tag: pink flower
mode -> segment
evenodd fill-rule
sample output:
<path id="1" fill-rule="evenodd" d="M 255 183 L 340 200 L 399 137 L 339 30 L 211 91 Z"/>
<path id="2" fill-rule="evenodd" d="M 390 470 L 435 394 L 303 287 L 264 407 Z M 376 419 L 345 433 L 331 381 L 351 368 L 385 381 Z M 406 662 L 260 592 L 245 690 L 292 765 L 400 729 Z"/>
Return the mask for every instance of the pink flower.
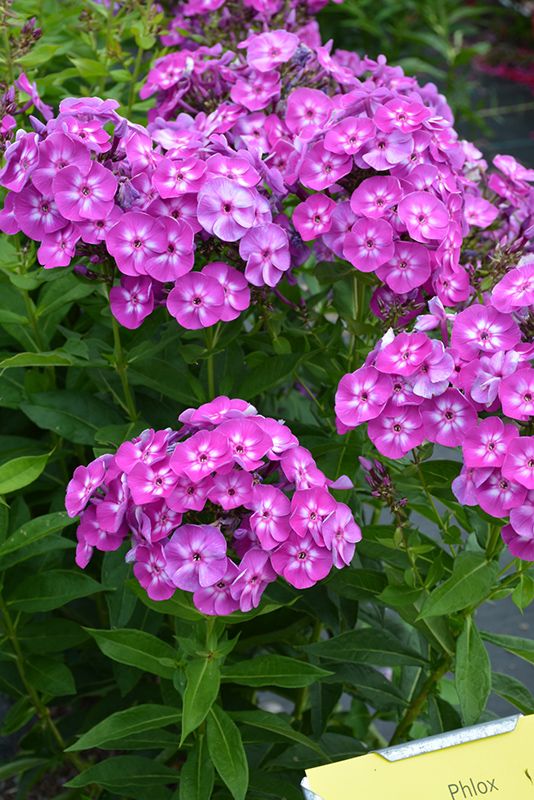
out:
<path id="1" fill-rule="evenodd" d="M 198 219 L 203 228 L 209 233 L 213 234 L 224 241 L 231 242 L 239 240 L 254 223 L 255 219 L 257 201 L 252 191 L 248 188 L 226 178 L 216 177 L 206 181 L 198 195 Z"/>
<path id="2" fill-rule="evenodd" d="M 534 436 L 521 436 L 515 438 L 509 443 L 502 468 L 502 472 L 504 477 L 517 482 L 529 490 L 534 490 Z"/>
<path id="3" fill-rule="evenodd" d="M 206 477 L 212 472 L 229 463 L 234 459 L 226 437 L 217 432 L 210 432 L 201 430 L 187 440 L 177 444 L 171 457 L 170 466 L 176 475 L 185 475 L 195 482 Z"/>
<path id="4" fill-rule="evenodd" d="M 185 328 L 193 330 L 213 325 L 221 319 L 225 298 L 224 292 L 219 282 L 207 274 L 195 272 L 182 276 L 167 297 L 167 308 L 170 314 Z"/>
<path id="5" fill-rule="evenodd" d="M 158 544 L 153 544 L 149 547 L 141 546 L 136 548 L 135 555 L 136 562 L 133 569 L 134 574 L 140 584 L 146 591 L 150 599 L 157 601 L 167 600 L 175 593 L 175 587 L 167 573 L 167 562 L 162 546 Z"/>
<path id="6" fill-rule="evenodd" d="M 326 489 L 321 487 L 315 487 L 310 489 L 302 490 L 295 492 L 291 501 L 291 513 L 289 521 L 292 529 L 301 537 L 309 533 L 318 544 L 323 545 L 322 526 L 324 519 L 334 512 L 336 506 L 336 502 Z"/>
<path id="7" fill-rule="evenodd" d="M 170 509 L 166 498 L 144 507 L 143 512 L 145 516 L 149 521 L 150 529 L 148 541 L 153 543 L 169 536 L 175 529 L 181 525 L 183 514 Z"/>
<path id="8" fill-rule="evenodd" d="M 111 533 L 102 529 L 98 522 L 96 514 L 96 507 L 90 504 L 83 513 L 77 533 L 80 541 L 103 552 L 109 552 L 117 550 L 121 545 L 128 531 L 126 526 L 123 525 L 117 532 Z"/>
<path id="9" fill-rule="evenodd" d="M 104 457 L 100 457 L 89 463 L 87 467 L 79 466 L 75 469 L 73 477 L 67 485 L 65 504 L 69 517 L 75 517 L 83 510 L 92 496 L 103 483 L 105 479 L 107 468 L 107 459 Z"/>
<path id="10" fill-rule="evenodd" d="M 79 221 L 85 219 L 97 220 L 106 218 L 114 206 L 114 199 L 118 183 L 112 172 L 97 162 L 93 162 L 89 170 L 85 175 L 77 166 L 66 166 L 57 173 L 53 181 L 53 189 L 58 208 L 64 217 L 72 221 Z"/>
<path id="11" fill-rule="evenodd" d="M 120 285 L 112 288 L 109 295 L 111 311 L 113 315 L 124 328 L 135 329 L 141 325 L 144 319 L 152 313 L 154 306 L 154 298 L 151 280 L 145 277 L 128 277 L 122 276 Z"/>
<path id="12" fill-rule="evenodd" d="M 335 153 L 345 153 L 349 155 L 353 155 L 361 149 L 363 145 L 373 138 L 376 129 L 374 123 L 369 119 L 365 117 L 348 117 L 327 131 L 324 142 L 325 149 Z"/>
<path id="13" fill-rule="evenodd" d="M 533 260 L 508 272 L 496 285 L 493 290 L 491 296 L 491 304 L 499 311 L 505 313 L 509 313 L 522 307 L 534 305 L 534 260 Z"/>
<path id="14" fill-rule="evenodd" d="M 262 73 L 268 72 L 290 60 L 294 54 L 299 44 L 298 36 L 283 30 L 273 30 L 259 35 L 255 35 L 240 46 L 247 46 L 247 61 L 250 66 Z"/>
<path id="15" fill-rule="evenodd" d="M 303 537 L 294 534 L 272 554 L 271 559 L 274 570 L 297 589 L 304 589 L 310 587 L 327 576 L 332 566 L 332 555 L 328 549 L 316 543 L 310 534 Z"/>
<path id="16" fill-rule="evenodd" d="M 184 514 L 188 511 L 201 511 L 204 509 L 209 492 L 213 485 L 211 477 L 208 477 L 199 481 L 196 479 L 192 480 L 185 475 L 178 477 L 178 480 L 172 493 L 166 498 L 168 506 L 172 509 Z"/>
<path id="17" fill-rule="evenodd" d="M 289 523 L 290 501 L 283 492 L 271 485 L 256 485 L 253 490 L 251 498 L 247 501 L 247 506 L 254 512 L 250 518 L 250 525 L 264 550 L 271 550 L 287 539 L 291 532 Z"/>
<path id="18" fill-rule="evenodd" d="M 207 171 L 210 176 L 224 177 L 236 182 L 241 186 L 250 188 L 257 185 L 260 181 L 260 175 L 252 165 L 249 160 L 243 157 L 228 157 L 218 153 L 209 157 L 207 161 Z"/>
<path id="19" fill-rule="evenodd" d="M 481 353 L 495 353 L 500 350 L 510 350 L 521 341 L 521 332 L 516 322 L 511 316 L 502 314 L 491 307 L 476 304 L 467 308 L 458 314 L 454 322 L 451 340 L 452 347 L 467 361 Z"/>
<path id="20" fill-rule="evenodd" d="M 134 276 L 146 274 L 146 265 L 148 260 L 159 253 L 165 240 L 165 234 L 159 221 L 147 213 L 134 211 L 125 213 L 106 235 L 106 246 L 108 251 L 115 259 L 119 270 L 126 275 Z"/>
<path id="21" fill-rule="evenodd" d="M 534 561 L 534 534 L 530 536 L 524 536 L 516 532 L 512 525 L 507 525 L 502 528 L 501 535 L 508 548 L 514 557 L 522 559 L 526 561 Z M 534 507 L 530 505 L 530 513 L 534 516 Z"/>
<path id="22" fill-rule="evenodd" d="M 211 484 L 208 495 L 210 501 L 219 505 L 226 511 L 233 509 L 245 504 L 252 493 L 253 489 L 252 478 L 247 472 L 235 469 L 230 472 L 216 474 L 211 480 Z"/>
<path id="23" fill-rule="evenodd" d="M 215 583 L 210 586 L 198 588 L 193 595 L 193 601 L 197 609 L 202 613 L 206 615 L 220 616 L 231 614 L 239 608 L 239 603 L 231 597 L 231 586 L 239 574 L 239 568 L 229 559 L 227 559 L 227 568 L 225 574 Z"/>
<path id="24" fill-rule="evenodd" d="M 339 202 L 334 208 L 332 212 L 328 214 L 325 223 L 327 226 L 327 232 L 323 234 L 323 241 L 339 258 L 343 258 L 343 248 L 346 235 L 352 230 L 352 227 L 356 221 L 356 215 L 352 212 L 349 201 Z M 294 212 L 293 221 L 302 238 L 306 240 L 303 234 L 304 224 L 302 221 L 300 229 L 295 220 L 295 215 L 299 206 L 297 206 Z M 311 238 L 314 238 L 313 231 L 313 226 L 316 221 L 313 218 L 313 208 L 312 213 L 309 218 L 309 225 L 311 226 L 312 234 Z M 318 225 L 321 226 L 321 215 L 319 215 L 319 220 Z M 321 195 L 314 195 L 311 197 L 324 197 Z M 329 204 L 331 199 L 325 197 Z"/>
<path id="25" fill-rule="evenodd" d="M 488 417 L 479 421 L 478 426 L 470 429 L 463 438 L 462 446 L 464 461 L 467 467 L 480 467 L 493 468 L 502 466 L 510 444 L 518 435 L 517 429 L 512 425 L 505 425 L 502 420 L 497 417 Z"/>
<path id="26" fill-rule="evenodd" d="M 395 292 L 399 294 L 409 293 L 413 289 L 425 284 L 431 273 L 430 260 L 428 250 L 422 245 L 411 242 L 397 241 L 395 245 L 395 252 L 391 260 L 379 267 L 376 272 L 378 277 L 382 280 Z"/>
<path id="27" fill-rule="evenodd" d="M 377 219 L 383 217 L 390 208 L 398 203 L 403 195 L 400 183 L 396 178 L 390 177 L 374 177 L 363 180 L 351 195 L 350 205 L 353 212 L 358 215 L 363 215 L 372 219 Z"/>
<path id="28" fill-rule="evenodd" d="M 319 193 L 310 196 L 303 202 L 297 205 L 294 210 L 292 220 L 296 229 L 304 241 L 310 241 L 316 238 L 320 235 L 326 233 L 330 230 L 332 215 L 336 207 L 336 203 L 330 198 L 323 194 Z"/>
<path id="29" fill-rule="evenodd" d="M 134 503 L 138 505 L 148 504 L 169 496 L 176 484 L 176 474 L 173 470 L 168 458 L 149 465 L 139 461 L 128 474 L 128 484 Z"/>
<path id="30" fill-rule="evenodd" d="M 46 268 L 51 268 L 67 266 L 69 265 L 76 249 L 76 245 L 80 238 L 80 235 L 76 226 L 70 224 L 53 233 L 45 235 L 37 252 L 38 262 Z"/>
<path id="31" fill-rule="evenodd" d="M 492 470 L 488 468 L 468 468 L 464 466 L 459 476 L 452 481 L 451 488 L 458 502 L 465 506 L 474 506 L 478 505 L 477 490 L 487 479 L 491 475 Z"/>
<path id="32" fill-rule="evenodd" d="M 337 417 L 345 425 L 350 428 L 356 427 L 362 423 L 379 416 L 392 394 L 392 379 L 387 375 L 382 374 L 373 366 L 364 366 L 352 373 L 346 375 L 340 380 L 335 399 L 335 412 Z"/>
<path id="33" fill-rule="evenodd" d="M 405 134 L 410 133 L 421 127 L 423 121 L 428 118 L 431 114 L 430 110 L 420 103 L 414 102 L 408 102 L 399 98 L 395 98 L 378 107 L 374 115 L 374 120 L 378 128 L 383 131 L 388 132 L 398 129 Z"/>
<path id="34" fill-rule="evenodd" d="M 534 369 L 529 367 L 521 369 L 506 377 L 500 382 L 498 391 L 502 406 L 503 411 L 508 417 L 518 420 L 524 420 L 534 415 Z"/>
<path id="35" fill-rule="evenodd" d="M 268 434 L 272 441 L 271 447 L 267 454 L 271 460 L 279 460 L 283 453 L 292 448 L 298 446 L 298 441 L 287 426 L 273 419 L 257 416 L 255 420 L 258 425 Z"/>
<path id="36" fill-rule="evenodd" d="M 281 455 L 280 462 L 283 472 L 288 480 L 295 483 L 297 489 L 307 489 L 316 486 L 324 486 L 326 482 L 325 476 L 318 468 L 310 452 L 304 447 L 298 446 L 289 449 Z"/>
<path id="37" fill-rule="evenodd" d="M 6 162 L 4 166 L 0 171 L 0 185 L 14 192 L 20 192 L 24 187 L 37 165 L 39 156 L 37 133 L 23 133 L 19 131 L 15 142 L 8 146 L 4 154 Z"/>
<path id="38" fill-rule="evenodd" d="M 280 92 L 280 76 L 277 71 L 260 72 L 253 71 L 245 78 L 238 78 L 236 82 L 232 87 L 230 93 L 231 98 L 234 102 L 242 105 L 250 111 L 258 111 L 264 109 L 273 100 L 279 96 Z"/>
<path id="39" fill-rule="evenodd" d="M 176 587 L 193 592 L 201 588 L 212 586 L 224 578 L 227 571 L 227 547 L 225 538 L 217 528 L 207 525 L 195 525 L 187 524 L 181 526 L 173 535 L 164 548 L 164 552 L 167 564 L 167 572 L 171 580 Z"/>
<path id="40" fill-rule="evenodd" d="M 467 195 L 464 202 L 464 216 L 469 225 L 478 227 L 485 228 L 492 224 L 498 216 L 499 212 L 498 208 L 484 198 Z"/>
<path id="41" fill-rule="evenodd" d="M 520 484 L 506 478 L 502 473 L 500 469 L 496 468 L 491 472 L 489 476 L 476 490 L 476 496 L 478 503 L 483 510 L 492 516 L 500 518 L 506 516 L 511 509 L 522 506 L 527 494 L 527 489 Z"/>
<path id="42" fill-rule="evenodd" d="M 194 263 L 193 244 L 193 232 L 188 223 L 182 220 L 177 221 L 171 217 L 159 220 L 161 235 L 157 240 L 157 247 L 161 250 L 150 257 L 145 265 L 146 273 L 155 279 L 162 282 L 175 281 L 191 271 Z"/>
<path id="43" fill-rule="evenodd" d="M 360 528 L 355 522 L 350 508 L 342 503 L 337 503 L 335 510 L 324 520 L 322 528 L 322 535 L 325 545 L 331 551 L 334 566 L 339 569 L 350 564 L 354 556 L 356 543 L 361 540 L 362 536 Z"/>
<path id="44" fill-rule="evenodd" d="M 370 167 L 378 171 L 384 171 L 401 162 L 406 161 L 412 152 L 414 147 L 414 141 L 412 136 L 403 134 L 398 131 L 387 133 L 377 131 L 375 136 L 366 144 L 363 154 L 358 153 L 356 157 L 356 163 L 364 169 Z"/>
<path id="45" fill-rule="evenodd" d="M 162 198 L 169 198 L 192 192 L 198 191 L 203 183 L 203 176 L 206 170 L 206 163 L 194 156 L 181 160 L 173 160 L 167 157 L 162 157 L 158 164 L 152 178 L 153 184 Z"/>
<path id="46" fill-rule="evenodd" d="M 218 428 L 218 433 L 226 438 L 235 462 L 244 469 L 250 472 L 257 469 L 263 464 L 262 460 L 272 445 L 272 440 L 253 420 L 246 418 L 224 421 Z"/>
<path id="47" fill-rule="evenodd" d="M 98 244 L 105 240 L 107 234 L 123 215 L 122 211 L 116 204 L 105 219 L 95 220 L 83 220 L 78 222 L 76 226 L 81 234 L 82 241 L 89 244 Z"/>
<path id="48" fill-rule="evenodd" d="M 412 449 L 422 444 L 425 438 L 425 434 L 420 413 L 416 406 L 408 406 L 401 408 L 389 403 L 380 416 L 368 422 L 368 433 L 369 437 L 379 452 L 390 458 L 401 458 Z"/>
<path id="49" fill-rule="evenodd" d="M 520 537 L 531 541 L 534 547 L 534 492 L 530 491 L 522 506 L 511 509 L 510 514 L 510 523 L 515 533 Z"/>
<path id="50" fill-rule="evenodd" d="M 454 360 L 451 354 L 445 351 L 443 343 L 437 340 L 432 340 L 432 351 L 423 362 L 416 373 L 409 377 L 410 382 L 413 388 L 414 394 L 419 397 L 430 398 L 441 394 L 446 391 L 449 385 L 449 381 L 454 372 L 455 366 Z"/>
<path id="51" fill-rule="evenodd" d="M 376 368 L 381 372 L 398 375 L 406 377 L 414 374 L 432 353 L 432 343 L 426 334 L 417 332 L 409 333 L 402 333 L 397 335 L 393 340 L 379 351 L 375 361 Z"/>
<path id="52" fill-rule="evenodd" d="M 495 400 L 498 395 L 499 386 L 504 377 L 512 374 L 517 370 L 519 363 L 519 354 L 514 351 L 507 352 L 500 351 L 491 356 L 483 356 L 474 359 L 460 371 L 458 385 L 477 402 L 489 407 Z"/>
<path id="53" fill-rule="evenodd" d="M 32 186 L 28 186 L 21 192 L 13 195 L 13 211 L 19 227 L 27 236 L 40 242 L 46 235 L 56 232 L 68 224 L 67 220 L 61 215 L 52 195 L 44 196 Z"/>
<path id="54" fill-rule="evenodd" d="M 247 612 L 259 605 L 263 593 L 267 585 L 276 579 L 276 574 L 272 567 L 269 554 L 257 548 L 251 548 L 244 555 L 238 568 L 239 573 L 231 585 L 230 590 L 232 598 L 239 602 L 240 611 Z"/>
<path id="55" fill-rule="evenodd" d="M 239 247 L 240 257 L 247 261 L 245 275 L 248 281 L 257 287 L 266 284 L 272 287 L 276 286 L 284 274 L 290 267 L 291 263 L 288 237 L 286 231 L 280 226 L 272 223 L 257 225 L 246 233 L 241 240 Z"/>
<path id="56" fill-rule="evenodd" d="M 346 235 L 343 251 L 344 257 L 358 270 L 364 272 L 372 272 L 388 261 L 393 257 L 395 250 L 393 239 L 393 227 L 384 220 L 359 219 L 353 226 L 351 231 Z"/>
<path id="57" fill-rule="evenodd" d="M 330 97 L 317 89 L 297 88 L 288 97 L 286 110 L 285 121 L 290 131 L 309 140 L 318 131 L 323 129 L 328 121 L 333 110 L 333 103 Z"/>
<path id="58" fill-rule="evenodd" d="M 400 218 L 406 225 L 410 236 L 417 241 L 424 243 L 429 240 L 443 240 L 447 233 L 449 222 L 449 213 L 446 207 L 437 197 L 426 191 L 420 191 L 408 194 L 401 200 L 398 206 L 398 214 Z"/>
<path id="59" fill-rule="evenodd" d="M 244 276 L 236 269 L 223 262 L 211 262 L 202 269 L 202 274 L 206 275 L 217 280 L 224 293 L 224 303 L 223 307 L 220 311 L 220 320 L 226 322 L 231 321 L 239 317 L 242 311 L 246 310 L 250 306 L 251 296 L 249 285 Z"/>
<path id="60" fill-rule="evenodd" d="M 169 436 L 169 429 L 155 432 L 153 429 L 147 429 L 131 441 L 127 441 L 121 444 L 115 456 L 115 461 L 119 469 L 129 474 L 138 461 L 148 464 L 153 464 L 166 458 L 167 454 L 167 447 Z"/>
<path id="61" fill-rule="evenodd" d="M 49 135 L 39 146 L 39 161 L 38 166 L 32 174 L 32 183 L 42 194 L 48 194 L 52 192 L 54 178 L 65 167 L 75 165 L 84 176 L 89 172 L 91 165 L 90 151 L 77 141 L 73 141 L 65 134 L 58 132 Z"/>
<path id="62" fill-rule="evenodd" d="M 300 180 L 305 187 L 320 191 L 332 186 L 352 170 L 352 157 L 345 154 L 339 154 L 326 150 L 321 142 L 316 142 L 309 151 L 302 163 L 299 174 Z"/>
<path id="63" fill-rule="evenodd" d="M 477 423 L 477 416 L 475 408 L 457 389 L 451 388 L 439 396 L 426 401 L 421 407 L 421 413 L 425 429 L 426 438 L 432 442 L 451 447 L 461 445 L 466 435 Z"/>

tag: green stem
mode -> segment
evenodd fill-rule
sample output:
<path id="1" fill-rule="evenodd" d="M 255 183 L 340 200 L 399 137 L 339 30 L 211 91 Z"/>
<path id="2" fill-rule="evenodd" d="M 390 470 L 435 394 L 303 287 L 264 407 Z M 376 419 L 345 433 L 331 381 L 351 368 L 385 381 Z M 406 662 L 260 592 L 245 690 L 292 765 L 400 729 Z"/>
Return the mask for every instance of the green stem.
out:
<path id="1" fill-rule="evenodd" d="M 120 337 L 120 331 L 118 323 L 114 316 L 111 316 L 114 342 L 114 362 L 116 370 L 121 382 L 124 398 L 124 406 L 132 422 L 135 422 L 138 416 L 133 395 L 128 382 L 127 375 L 127 365 Z"/>
<path id="2" fill-rule="evenodd" d="M 207 363 L 207 375 L 209 400 L 212 400 L 215 396 L 215 370 L 213 349 L 216 340 L 211 329 L 205 329 L 205 338 L 206 348 L 208 352 Z"/>
<path id="3" fill-rule="evenodd" d="M 293 714 L 295 722 L 301 723 L 303 716 L 308 704 L 309 698 L 309 687 L 307 686 L 299 689 L 296 696 L 294 714 Z M 322 630 L 322 623 L 320 620 L 316 620 L 308 643 L 311 644 L 319 641 Z"/>
<path id="4" fill-rule="evenodd" d="M 7 84 L 10 85 L 14 82 L 14 76 L 11 49 L 11 45 L 9 37 L 7 19 L 7 13 L 1 23 L 2 31 L 2 36 L 5 54 L 5 61 Z"/>
<path id="5" fill-rule="evenodd" d="M 129 117 L 132 109 L 136 94 L 136 88 L 141 70 L 144 51 L 140 44 L 138 47 L 131 79 L 126 116 Z M 152 0 L 149 0 L 145 9 L 144 22 L 145 26 L 147 24 L 151 10 L 152 4 Z"/>
<path id="6" fill-rule="evenodd" d="M 407 736 L 413 724 L 418 718 L 426 703 L 430 695 L 443 676 L 449 671 L 452 659 L 448 656 L 439 662 L 436 668 L 430 675 L 417 696 L 412 701 L 406 710 L 395 731 L 390 741 L 390 745 L 396 745 Z"/>
<path id="7" fill-rule="evenodd" d="M 12 645 L 16 661 L 17 669 L 21 680 L 32 703 L 38 716 L 46 726 L 62 752 L 65 751 L 66 744 L 59 730 L 51 717 L 49 708 L 44 703 L 37 692 L 27 678 L 25 671 L 24 658 L 12 619 L 6 604 L 0 593 L 0 609 L 5 624 L 6 634 Z M 84 769 L 85 765 L 78 755 L 74 753 L 64 753 L 65 757 L 80 771 Z"/>
<path id="8" fill-rule="evenodd" d="M 426 483 L 421 467 L 420 462 L 414 452 L 414 460 L 424 493 L 436 517 L 437 523 L 445 535 L 448 535 L 448 529 L 441 517 Z"/>

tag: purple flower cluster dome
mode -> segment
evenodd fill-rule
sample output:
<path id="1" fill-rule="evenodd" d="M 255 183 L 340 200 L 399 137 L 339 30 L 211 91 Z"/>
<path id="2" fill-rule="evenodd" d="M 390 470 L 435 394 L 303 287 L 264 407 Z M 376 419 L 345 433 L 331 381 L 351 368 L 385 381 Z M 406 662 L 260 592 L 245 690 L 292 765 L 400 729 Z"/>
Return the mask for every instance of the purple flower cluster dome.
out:
<path id="1" fill-rule="evenodd" d="M 137 438 L 122 444 L 114 455 L 105 455 L 76 470 L 67 488 L 66 507 L 71 518 L 80 515 L 76 561 L 84 569 L 96 548 L 103 551 L 117 550 L 129 536 L 132 544 L 125 558 L 133 564 L 133 573 L 150 598 L 157 601 L 171 598 L 177 588 L 192 593 L 195 606 L 205 614 L 224 615 L 257 607 L 265 588 L 279 576 L 296 588 L 305 589 L 325 578 L 333 567 L 342 568 L 351 562 L 361 533 L 348 506 L 336 500 L 328 489 L 346 485 L 346 479 L 334 485 L 318 468 L 312 456 L 282 422 L 262 416 L 247 402 L 222 396 L 198 408 L 185 411 L 180 417 L 181 430 L 145 430 Z"/>

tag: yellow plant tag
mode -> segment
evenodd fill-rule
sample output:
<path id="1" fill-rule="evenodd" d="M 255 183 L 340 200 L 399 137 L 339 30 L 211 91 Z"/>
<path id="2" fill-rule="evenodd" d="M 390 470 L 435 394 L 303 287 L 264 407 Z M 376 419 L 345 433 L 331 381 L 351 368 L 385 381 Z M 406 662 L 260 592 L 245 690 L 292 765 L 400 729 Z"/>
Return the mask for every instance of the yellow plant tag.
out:
<path id="1" fill-rule="evenodd" d="M 517 716 L 494 721 L 355 758 L 307 770 L 303 788 L 306 800 L 483 800 L 534 800 L 534 715 L 527 717 Z"/>

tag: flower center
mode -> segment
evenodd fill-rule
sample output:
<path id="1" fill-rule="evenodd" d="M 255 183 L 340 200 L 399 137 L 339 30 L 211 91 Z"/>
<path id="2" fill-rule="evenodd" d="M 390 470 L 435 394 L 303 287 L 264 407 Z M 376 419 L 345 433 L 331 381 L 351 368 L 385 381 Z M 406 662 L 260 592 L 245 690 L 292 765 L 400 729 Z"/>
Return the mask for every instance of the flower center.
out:
<path id="1" fill-rule="evenodd" d="M 396 423 L 393 427 L 394 432 L 399 433 L 401 432 L 402 428 L 400 424 Z"/>
<path id="2" fill-rule="evenodd" d="M 300 553 L 299 551 L 298 558 L 301 560 L 305 560 L 307 557 L 307 553 L 303 551 L 301 551 Z"/>
<path id="3" fill-rule="evenodd" d="M 198 306 L 199 306 L 202 304 L 202 300 L 199 296 L 193 298 L 193 305 Z"/>

